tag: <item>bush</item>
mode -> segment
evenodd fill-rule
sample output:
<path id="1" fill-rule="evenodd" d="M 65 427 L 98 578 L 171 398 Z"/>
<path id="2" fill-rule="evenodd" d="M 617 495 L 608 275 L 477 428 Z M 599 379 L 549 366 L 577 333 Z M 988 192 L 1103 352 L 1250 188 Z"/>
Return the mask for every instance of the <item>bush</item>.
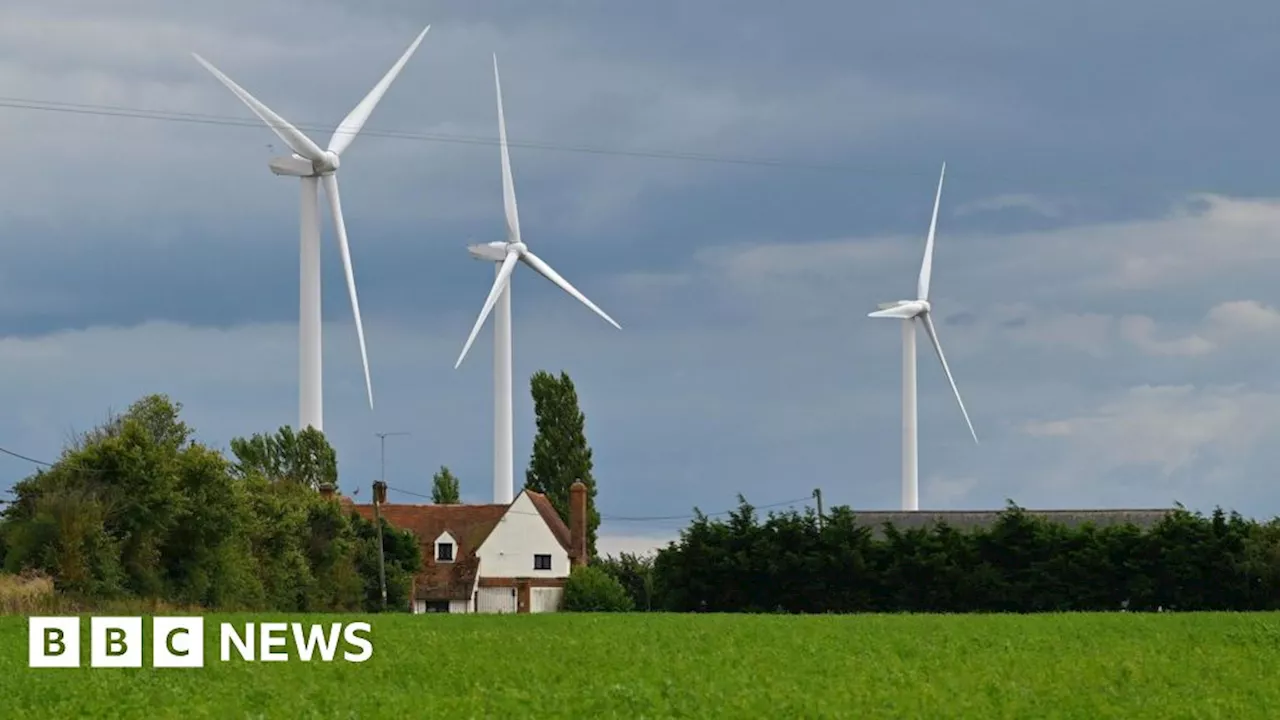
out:
<path id="1" fill-rule="evenodd" d="M 626 589 L 610 574 L 598 567 L 590 566 L 573 567 L 565 586 L 563 601 L 563 610 L 573 612 L 628 612 L 634 609 L 634 603 Z"/>
<path id="2" fill-rule="evenodd" d="M 618 557 L 608 556 L 603 558 L 595 557 L 591 558 L 591 565 L 600 569 L 618 581 L 624 588 L 632 599 L 635 610 L 646 611 L 652 609 L 654 592 L 654 557 L 622 552 Z"/>

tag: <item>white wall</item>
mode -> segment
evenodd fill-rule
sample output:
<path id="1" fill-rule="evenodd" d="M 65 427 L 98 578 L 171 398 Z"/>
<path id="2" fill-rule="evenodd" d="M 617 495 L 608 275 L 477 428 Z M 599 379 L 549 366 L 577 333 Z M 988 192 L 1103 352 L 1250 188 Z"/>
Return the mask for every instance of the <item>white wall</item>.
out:
<path id="1" fill-rule="evenodd" d="M 450 600 L 450 613 L 467 613 L 471 612 L 471 601 L 467 600 Z"/>
<path id="2" fill-rule="evenodd" d="M 570 568 L 568 552 L 559 543 L 527 494 L 522 492 L 476 553 L 480 559 L 480 574 L 485 577 L 542 577 L 551 578 L 568 577 Z M 549 554 L 551 558 L 551 570 L 534 570 L 534 554 Z"/>
<path id="3" fill-rule="evenodd" d="M 512 587 L 480 587 L 478 593 L 478 613 L 516 613 L 518 608 L 518 598 Z"/>
<path id="4" fill-rule="evenodd" d="M 564 588 L 556 587 L 531 587 L 530 592 L 530 613 L 554 612 L 558 611 L 563 597 Z"/>

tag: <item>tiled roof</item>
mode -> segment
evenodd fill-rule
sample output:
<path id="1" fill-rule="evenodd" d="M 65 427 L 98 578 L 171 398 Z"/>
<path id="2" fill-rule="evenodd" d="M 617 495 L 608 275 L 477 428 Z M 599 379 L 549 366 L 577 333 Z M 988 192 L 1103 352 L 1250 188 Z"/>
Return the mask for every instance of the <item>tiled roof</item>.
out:
<path id="1" fill-rule="evenodd" d="M 549 500 L 544 494 L 526 490 L 537 510 L 563 548 L 567 551 L 571 550 L 571 535 L 570 530 Z"/>
<path id="2" fill-rule="evenodd" d="M 415 598 L 423 600 L 469 600 L 479 567 L 479 561 L 475 553 L 508 509 L 508 505 L 496 504 L 472 505 L 439 505 L 383 504 L 380 509 L 382 516 L 394 527 L 410 530 L 418 538 L 422 552 L 423 567 L 416 577 Z M 458 542 L 454 554 L 454 562 L 437 563 L 434 542 L 446 530 Z M 363 517 L 372 520 L 374 515 L 372 505 L 350 505 Z"/>

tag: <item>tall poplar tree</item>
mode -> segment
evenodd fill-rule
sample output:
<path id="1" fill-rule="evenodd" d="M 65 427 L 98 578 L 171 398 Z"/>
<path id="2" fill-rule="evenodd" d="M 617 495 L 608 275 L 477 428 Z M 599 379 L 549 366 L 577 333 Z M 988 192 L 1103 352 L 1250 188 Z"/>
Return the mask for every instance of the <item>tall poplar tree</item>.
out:
<path id="1" fill-rule="evenodd" d="M 600 518 L 595 506 L 597 491 L 593 472 L 592 451 L 585 438 L 585 417 L 580 409 L 575 387 L 569 376 L 562 371 L 558 377 L 543 370 L 532 375 L 531 385 L 537 429 L 529 466 L 526 472 L 525 488 L 545 494 L 564 521 L 569 524 L 570 488 L 574 480 L 581 480 L 587 487 L 587 545 L 591 558 L 596 556 L 596 539 Z"/>

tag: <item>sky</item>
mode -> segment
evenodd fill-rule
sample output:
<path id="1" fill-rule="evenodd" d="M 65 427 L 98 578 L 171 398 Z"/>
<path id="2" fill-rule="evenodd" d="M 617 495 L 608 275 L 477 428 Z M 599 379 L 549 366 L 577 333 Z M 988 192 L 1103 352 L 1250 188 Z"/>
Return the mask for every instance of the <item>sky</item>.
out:
<path id="1" fill-rule="evenodd" d="M 1279 5 L 1245 0 L 1212 7 L 1180 0 L 1040 5 L 994 0 L 978 11 L 939 0 L 886 4 L 833 2 L 468 3 L 230 0 L 215 5 L 138 0 L 9 0 L 0 16 L 0 448 L 54 460 L 67 440 L 148 393 L 168 393 L 204 442 L 225 450 L 231 438 L 298 423 L 298 181 L 267 170 L 284 145 L 189 55 L 198 52 L 288 120 L 310 128 L 334 128 L 428 23 L 433 27 L 343 159 L 339 179 L 371 361 L 375 409 L 369 409 L 340 258 L 327 215 L 323 227 L 325 431 L 338 451 L 341 490 L 364 498 L 380 472 L 378 432 L 407 432 L 385 442 L 391 502 L 421 502 L 441 464 L 460 476 L 463 501 L 489 502 L 492 490 L 492 325 L 487 325 L 460 369 L 452 367 L 491 285 L 493 268 L 466 255 L 466 244 L 505 239 L 491 55 L 498 54 L 523 241 L 622 325 L 619 332 L 524 266 L 513 278 L 516 476 L 521 483 L 535 432 L 528 379 L 538 369 L 570 374 L 579 393 L 594 454 L 602 551 L 646 550 L 674 538 L 692 513 L 730 510 L 740 494 L 757 506 L 787 506 L 821 488 L 824 504 L 890 510 L 900 506 L 901 338 L 898 324 L 865 317 L 878 303 L 913 297 L 940 166 L 946 162 L 931 294 L 940 339 L 982 444 L 974 444 L 924 333 L 918 337 L 921 509 L 1152 507 L 1228 508 L 1256 518 L 1280 515 L 1280 499 L 1268 479 L 1280 459 L 1280 381 L 1273 375 L 1280 338 L 1280 167 L 1269 159 L 1280 100 L 1273 92 Z M 31 463 L 0 456 L 0 489 L 31 473 Z M 160 121 L 155 114 L 221 117 L 213 123 Z"/>

